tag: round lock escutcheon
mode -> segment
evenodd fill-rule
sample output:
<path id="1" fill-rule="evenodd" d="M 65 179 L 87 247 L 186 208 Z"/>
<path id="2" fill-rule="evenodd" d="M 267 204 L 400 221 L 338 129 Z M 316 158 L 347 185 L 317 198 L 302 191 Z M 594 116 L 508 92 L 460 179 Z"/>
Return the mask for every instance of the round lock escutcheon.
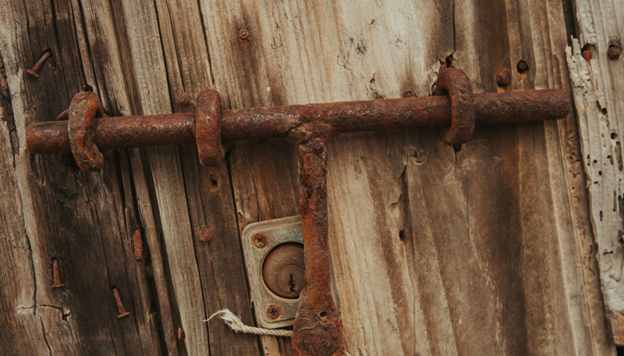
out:
<path id="1" fill-rule="evenodd" d="M 303 244 L 290 242 L 278 245 L 269 252 L 263 264 L 262 271 L 263 280 L 268 289 L 275 294 L 283 298 L 294 299 L 299 297 L 301 291 L 306 284 L 304 275 L 305 271 Z"/>

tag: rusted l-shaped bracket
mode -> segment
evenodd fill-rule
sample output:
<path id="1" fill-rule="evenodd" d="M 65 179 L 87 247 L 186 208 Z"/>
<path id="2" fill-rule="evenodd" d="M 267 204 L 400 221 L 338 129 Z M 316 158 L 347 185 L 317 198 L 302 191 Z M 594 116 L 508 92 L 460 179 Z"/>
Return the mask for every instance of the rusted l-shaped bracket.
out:
<path id="1" fill-rule="evenodd" d="M 472 94 L 468 78 L 460 69 L 441 67 L 436 93 L 450 95 L 421 98 L 409 98 L 245 109 L 222 111 L 219 93 L 211 90 L 199 94 L 195 113 L 117 117 L 105 117 L 98 98 L 92 93 L 79 93 L 73 99 L 69 110 L 60 115 L 69 120 L 34 123 L 27 128 L 27 148 L 32 153 L 53 153 L 72 152 L 80 168 L 86 170 L 99 170 L 104 162 L 99 149 L 122 148 L 197 143 L 200 160 L 203 165 L 217 165 L 223 160 L 225 151 L 221 141 L 282 137 L 297 144 L 301 161 L 301 207 L 307 284 L 301 294 L 294 325 L 292 341 L 293 356 L 344 355 L 345 351 L 342 334 L 342 323 L 331 293 L 327 211 L 327 146 L 333 135 L 344 132 L 431 127 L 446 128 L 441 135 L 448 144 L 460 145 L 471 139 L 475 124 L 487 124 L 561 119 L 570 113 L 569 93 L 564 90 L 548 90 L 500 93 Z"/>

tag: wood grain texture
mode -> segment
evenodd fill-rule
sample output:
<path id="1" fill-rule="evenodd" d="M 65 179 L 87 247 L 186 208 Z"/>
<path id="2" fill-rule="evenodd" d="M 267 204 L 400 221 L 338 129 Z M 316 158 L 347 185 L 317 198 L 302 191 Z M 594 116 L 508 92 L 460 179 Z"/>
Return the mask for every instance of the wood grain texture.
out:
<path id="1" fill-rule="evenodd" d="M 621 279 L 624 266 L 623 213 L 622 205 L 623 199 L 621 183 L 624 176 L 622 172 L 622 159 L 621 138 L 624 133 L 621 116 L 624 112 L 621 91 L 624 87 L 622 59 L 610 60 L 607 54 L 610 45 L 618 44 L 624 33 L 624 7 L 619 1 L 599 0 L 587 1 L 574 1 L 576 20 L 578 24 L 578 39 L 573 39 L 572 45 L 567 50 L 567 57 L 575 104 L 579 122 L 579 131 L 582 150 L 582 160 L 585 166 L 586 182 L 589 191 L 591 219 L 596 242 L 592 247 L 598 261 L 598 268 L 593 271 L 600 276 L 606 311 L 610 324 L 611 333 L 616 344 L 624 346 L 624 284 Z M 588 49 L 592 56 L 590 62 L 583 58 L 581 49 Z"/>
<path id="2" fill-rule="evenodd" d="M 0 268 L 0 283 L 4 286 L 13 286 L 9 288 L 0 288 L 0 333 L 3 337 L 2 347 L 3 351 L 12 354 L 26 354 L 35 355 L 44 353 L 47 348 L 43 326 L 35 313 L 36 309 L 36 291 L 33 287 L 35 283 L 35 277 L 31 251 L 24 224 L 24 213 L 18 187 L 13 148 L 16 143 L 14 119 L 3 64 L 0 60 L 0 175 L 0 235 L 2 268 Z M 23 342 L 26 338 L 31 342 Z"/>
<path id="3" fill-rule="evenodd" d="M 489 354 L 608 354 L 614 352 L 599 324 L 601 311 L 594 279 L 583 274 L 591 271 L 591 253 L 585 249 L 589 225 L 582 202 L 587 200 L 584 189 L 576 189 L 581 168 L 577 161 L 564 158 L 578 153 L 573 117 L 558 124 L 539 124 L 528 127 L 509 126 L 483 131 L 458 154 L 440 142 L 433 131 L 404 137 L 400 134 L 363 134 L 338 136 L 331 147 L 329 168 L 331 233 L 334 259 L 341 298 L 347 346 L 352 353 L 369 354 Z M 209 40 L 217 88 L 237 101 L 228 103 L 233 107 L 402 96 L 407 89 L 418 95 L 429 95 L 438 64 L 452 54 L 451 63 L 469 73 L 476 91 L 496 91 L 495 75 L 504 68 L 512 73 L 513 90 L 567 86 L 563 54 L 565 43 L 563 8 L 555 2 L 455 2 L 455 18 L 450 17 L 451 4 L 419 13 L 407 3 L 362 3 L 356 8 L 340 2 L 316 4 L 286 3 L 265 7 L 243 1 L 234 3 L 212 2 L 205 9 L 227 9 L 230 18 L 209 17 L 208 32 L 230 34 Z M 277 178 L 275 166 L 293 162 L 293 158 L 274 158 L 259 145 L 237 144 L 231 158 L 232 176 L 240 221 L 254 222 L 266 210 L 269 218 L 281 217 L 293 179 Z M 531 71 L 523 76 L 513 70 L 520 58 L 530 62 Z M 455 36 L 443 27 L 418 27 L 423 21 L 455 25 Z M 236 29 L 245 27 L 252 33 L 249 42 L 235 38 Z M 552 315 L 557 315 L 556 329 L 552 327 Z M 262 174 L 252 175 L 250 165 Z M 417 229 L 428 225 L 429 233 Z M 587 270 L 578 270 L 582 262 Z"/>
<path id="4" fill-rule="evenodd" d="M 202 321 L 217 311 L 227 308 L 234 311 L 249 325 L 254 325 L 245 273 L 228 169 L 225 163 L 218 168 L 205 168 L 200 166 L 195 146 L 180 147 L 181 168 L 170 168 L 183 175 L 177 177 L 177 182 L 169 181 L 170 186 L 165 188 L 174 193 L 172 197 L 186 194 L 187 203 L 180 209 L 188 209 L 194 245 L 181 248 L 181 252 L 194 254 L 170 258 L 170 264 L 180 259 L 192 261 L 197 265 L 200 274 L 192 279 L 198 281 L 202 291 L 202 304 L 193 299 L 194 309 L 203 309 L 207 316 L 197 320 Z M 174 98 L 183 91 L 196 98 L 200 91 L 213 88 L 209 62 L 209 57 L 202 24 L 202 12 L 196 2 L 157 1 L 156 6 L 163 47 L 170 93 Z M 236 334 L 216 318 L 205 325 L 208 329 L 210 352 L 214 355 L 251 355 L 260 353 L 257 336 Z M 209 230 L 212 236 L 211 241 L 203 241 L 200 236 L 202 230 Z M 189 278 L 184 269 L 172 274 L 172 278 Z M 176 101 L 173 106 L 176 111 L 185 110 Z M 191 354 L 203 354 L 198 351 L 189 350 Z M 178 244 L 176 236 L 170 243 Z M 162 177 L 173 175 L 169 172 Z"/>
<path id="5" fill-rule="evenodd" d="M 30 343 L 34 349 L 31 354 L 158 354 L 159 348 L 156 325 L 148 307 L 152 297 L 145 295 L 146 282 L 139 273 L 132 258 L 131 237 L 127 232 L 135 227 L 126 225 L 123 198 L 113 159 L 108 158 L 106 164 L 110 169 L 99 174 L 87 174 L 79 172 L 72 158 L 66 155 L 43 157 L 30 157 L 25 148 L 25 128 L 29 123 L 43 119 L 51 119 L 66 106 L 71 97 L 86 85 L 81 67 L 74 9 L 69 3 L 34 3 L 2 2 L 2 28 L 1 53 L 6 66 L 7 81 L 12 100 L 17 138 L 14 150 L 18 192 L 22 201 L 23 220 L 26 232 L 21 238 L 27 238 L 31 253 L 32 279 L 29 289 L 33 299 L 28 306 L 37 323 L 23 336 L 21 343 Z M 53 56 L 43 67 L 37 81 L 24 72 L 47 50 L 52 50 Z M 118 289 L 131 316 L 119 320 L 112 292 L 113 286 Z M 52 261 L 55 257 L 59 262 L 61 278 L 66 287 L 52 290 Z M 133 303 L 134 292 L 142 295 Z M 43 337 L 45 348 L 38 342 Z"/>
<path id="6" fill-rule="evenodd" d="M 7 354 L 234 355 L 290 355 L 290 339 L 236 334 L 218 320 L 202 321 L 217 310 L 228 307 L 250 325 L 254 323 L 239 234 L 249 223 L 299 214 L 298 159 L 295 146 L 283 140 L 237 141 L 223 164 L 212 169 L 199 166 L 195 146 L 109 151 L 102 173 L 80 173 L 70 155 L 32 156 L 25 151 L 25 128 L 30 122 L 51 120 L 68 105 L 73 95 L 88 85 L 99 95 L 109 115 L 165 113 L 187 110 L 175 101 L 182 91 L 194 98 L 203 89 L 218 89 L 227 108 L 402 97 L 406 91 L 418 96 L 430 96 L 441 62 L 466 71 L 476 92 L 569 87 L 564 57 L 566 38 L 563 6 L 556 0 L 466 0 L 417 3 L 409 1 L 345 1 L 157 0 L 153 2 L 73 0 L 69 2 L 30 3 L 12 0 L 0 3 L 0 45 L 15 122 L 3 107 L 0 124 L 0 205 L 1 221 L 0 282 L 13 286 L 0 292 L 0 346 Z M 344 323 L 346 345 L 351 355 L 615 355 L 604 314 L 592 228 L 575 116 L 558 122 L 478 128 L 472 141 L 457 150 L 443 143 L 434 129 L 345 134 L 335 138 L 329 148 L 328 177 L 331 245 L 336 289 Z M 24 72 L 49 48 L 53 54 L 36 81 Z M 111 288 L 117 287 L 130 316 L 118 320 Z M 58 258 L 64 288 L 52 289 L 52 258 Z M 136 262 L 132 235 L 140 227 L 144 256 Z M 511 86 L 499 89 L 494 78 L 501 69 L 511 72 Z M 526 59 L 530 71 L 518 74 L 515 63 Z M 251 31 L 249 41 L 237 38 L 241 27 Z M 200 238 L 204 229 L 213 233 L 209 242 Z"/>
<path id="7" fill-rule="evenodd" d="M 590 324 L 591 313 L 600 313 L 601 309 L 585 291 L 587 285 L 595 289 L 595 284 L 585 280 L 578 267 L 586 251 L 577 239 L 588 230 L 585 216 L 571 205 L 572 199 L 583 199 L 583 191 L 570 191 L 577 183 L 572 180 L 582 169 L 577 165 L 571 165 L 564 158 L 578 153 L 576 137 L 570 134 L 570 128 L 574 129 L 574 121 L 569 119 L 560 122 L 520 126 L 516 129 L 510 127 L 505 135 L 495 134 L 488 137 L 490 152 L 480 158 L 496 160 L 504 152 L 511 153 L 507 148 L 510 140 L 516 140 L 514 153 L 505 162 L 503 179 L 496 185 L 494 180 L 489 186 L 501 186 L 502 182 L 509 184 L 518 195 L 513 194 L 501 203 L 520 220 L 512 219 L 510 226 L 494 228 L 495 223 L 481 224 L 473 232 L 487 238 L 478 243 L 486 251 L 496 245 L 511 254 L 506 261 L 507 276 L 496 273 L 497 284 L 507 285 L 508 291 L 496 291 L 500 298 L 512 291 L 524 290 L 523 298 L 509 304 L 503 302 L 501 319 L 492 322 L 500 323 L 504 342 L 500 345 L 508 352 L 516 349 L 531 354 L 568 354 L 572 353 L 603 354 L 615 351 L 605 339 L 604 329 Z M 457 65 L 461 65 L 463 52 L 469 60 L 479 58 L 479 70 L 469 74 L 474 86 L 489 91 L 497 90 L 494 79 L 499 71 L 506 70 L 511 74 L 511 87 L 515 90 L 554 87 L 567 87 L 566 70 L 562 56 L 566 44 L 563 14 L 561 3 L 550 1 L 528 2 L 506 2 L 505 6 L 493 4 L 486 10 L 472 10 L 482 21 L 480 26 L 474 26 L 474 19 L 466 18 L 464 27 L 472 29 L 461 32 L 457 39 L 458 56 Z M 471 219 L 489 221 L 486 212 L 499 213 L 488 202 L 484 201 L 470 210 Z M 520 74 L 516 67 L 521 58 L 528 62 L 530 70 Z M 568 315 L 553 327 L 549 315 Z M 500 234 L 508 237 L 497 243 L 493 240 Z M 580 226 L 574 226 L 574 218 L 586 222 Z M 509 164 L 516 167 L 517 173 L 510 175 Z M 478 36 L 483 32 L 500 34 L 491 36 Z M 480 198 L 467 199 L 476 203 Z M 496 262 L 503 262 L 501 255 Z M 574 343 L 564 342 L 571 339 Z"/>

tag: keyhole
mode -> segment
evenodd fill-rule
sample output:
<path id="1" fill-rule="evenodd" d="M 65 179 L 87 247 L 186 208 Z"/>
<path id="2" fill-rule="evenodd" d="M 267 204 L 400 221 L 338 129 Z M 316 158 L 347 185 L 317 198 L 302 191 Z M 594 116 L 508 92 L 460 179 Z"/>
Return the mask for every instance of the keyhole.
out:
<path id="1" fill-rule="evenodd" d="M 292 274 L 290 274 L 290 280 L 289 282 L 290 286 L 290 290 L 291 292 L 295 292 L 296 291 L 295 286 L 294 279 Z"/>
<path id="2" fill-rule="evenodd" d="M 290 242 L 279 245 L 269 252 L 263 264 L 263 279 L 266 286 L 271 292 L 281 297 L 292 299 L 298 298 L 301 291 L 306 284 L 305 277 L 304 252 L 302 244 Z"/>

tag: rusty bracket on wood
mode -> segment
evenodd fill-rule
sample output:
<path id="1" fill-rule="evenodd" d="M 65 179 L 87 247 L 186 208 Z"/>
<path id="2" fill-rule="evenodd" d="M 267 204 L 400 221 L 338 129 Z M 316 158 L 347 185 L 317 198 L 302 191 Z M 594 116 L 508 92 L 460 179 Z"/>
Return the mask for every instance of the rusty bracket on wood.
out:
<path id="1" fill-rule="evenodd" d="M 570 113 L 569 93 L 564 90 L 548 90 L 517 92 L 473 94 L 467 77 L 460 69 L 441 67 L 436 94 L 448 92 L 449 96 L 392 99 L 230 110 L 221 111 L 221 101 L 218 92 L 211 90 L 200 93 L 195 113 L 117 117 L 105 117 L 99 101 L 93 94 L 80 93 L 75 96 L 69 111 L 68 121 L 34 123 L 27 128 L 27 148 L 32 153 L 59 153 L 71 151 L 82 169 L 94 170 L 102 167 L 100 149 L 106 149 L 196 143 L 202 165 L 218 165 L 224 158 L 223 141 L 282 137 L 298 145 L 301 162 L 301 210 L 305 251 L 306 285 L 301 294 L 294 325 L 292 341 L 293 355 L 343 355 L 345 351 L 342 333 L 342 323 L 331 293 L 327 214 L 327 146 L 333 135 L 345 132 L 432 127 L 447 128 L 442 137 L 450 144 L 459 145 L 471 139 L 475 125 L 561 119 Z"/>

